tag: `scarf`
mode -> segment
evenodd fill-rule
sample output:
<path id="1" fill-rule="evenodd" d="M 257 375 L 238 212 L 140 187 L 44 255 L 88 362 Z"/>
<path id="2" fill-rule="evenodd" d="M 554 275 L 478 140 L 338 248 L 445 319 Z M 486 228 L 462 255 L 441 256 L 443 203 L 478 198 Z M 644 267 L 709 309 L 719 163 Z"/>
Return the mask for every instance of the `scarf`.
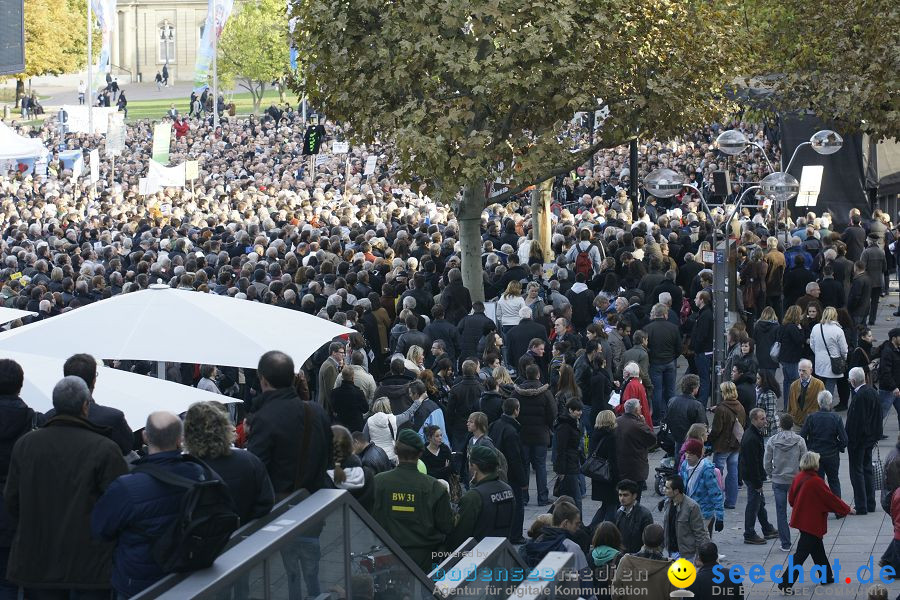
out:
<path id="1" fill-rule="evenodd" d="M 595 566 L 602 566 L 612 560 L 617 555 L 619 551 L 609 546 L 597 546 L 591 550 L 591 556 Z"/>

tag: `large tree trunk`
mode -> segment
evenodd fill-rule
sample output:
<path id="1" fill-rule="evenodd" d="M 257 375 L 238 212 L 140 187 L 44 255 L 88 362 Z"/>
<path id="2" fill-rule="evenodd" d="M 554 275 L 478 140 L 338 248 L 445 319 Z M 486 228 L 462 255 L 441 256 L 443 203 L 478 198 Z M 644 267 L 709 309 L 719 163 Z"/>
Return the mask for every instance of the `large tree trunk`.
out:
<path id="1" fill-rule="evenodd" d="M 485 191 L 483 183 L 476 182 L 466 186 L 463 192 L 463 198 L 460 204 L 457 216 L 460 228 L 459 235 L 461 250 L 461 264 L 463 283 L 469 291 L 473 301 L 484 301 L 483 274 L 481 258 L 482 244 L 480 227 L 482 214 L 485 204 Z"/>
<path id="2" fill-rule="evenodd" d="M 552 254 L 550 246 L 551 236 L 550 202 L 551 198 L 553 179 L 548 179 L 535 188 L 531 193 L 532 223 L 533 227 L 532 232 L 532 239 L 538 242 L 543 252 L 545 262 L 552 260 Z"/>

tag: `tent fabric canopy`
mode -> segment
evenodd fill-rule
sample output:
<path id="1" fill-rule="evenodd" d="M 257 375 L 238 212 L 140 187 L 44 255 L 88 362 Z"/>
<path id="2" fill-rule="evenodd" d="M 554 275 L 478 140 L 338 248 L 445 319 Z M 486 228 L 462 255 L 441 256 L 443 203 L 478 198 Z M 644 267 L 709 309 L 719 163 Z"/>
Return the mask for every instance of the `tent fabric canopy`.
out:
<path id="1" fill-rule="evenodd" d="M 30 316 L 37 315 L 34 312 L 22 310 L 3 307 L 0 307 L 0 325 L 1 325 Z"/>
<path id="2" fill-rule="evenodd" d="M 322 345 L 353 330 L 299 311 L 228 297 L 170 288 L 164 285 L 153 285 L 150 289 L 115 296 L 66 313 L 0 334 L 0 349 L 63 358 L 78 352 L 90 353 L 98 359 L 121 359 L 197 363 L 256 369 L 260 356 L 269 350 L 280 350 L 292 357 L 296 369 Z"/>
<path id="3" fill-rule="evenodd" d="M 0 160 L 9 160 L 38 157 L 47 153 L 47 151 L 42 141 L 38 139 L 21 136 L 3 122 L 0 122 Z"/>
<path id="4" fill-rule="evenodd" d="M 167 411 L 177 415 L 184 412 L 194 403 L 204 401 L 234 402 L 238 400 L 176 383 L 98 365 L 98 374 L 93 396 L 97 403 L 122 410 L 129 425 L 135 431 L 143 428 L 149 415 L 157 411 Z M 3 351 L 0 356 L 14 360 L 23 368 L 25 379 L 20 396 L 33 410 L 46 412 L 53 408 L 52 397 L 53 388 L 63 376 L 64 358 L 54 358 L 23 353 Z"/>

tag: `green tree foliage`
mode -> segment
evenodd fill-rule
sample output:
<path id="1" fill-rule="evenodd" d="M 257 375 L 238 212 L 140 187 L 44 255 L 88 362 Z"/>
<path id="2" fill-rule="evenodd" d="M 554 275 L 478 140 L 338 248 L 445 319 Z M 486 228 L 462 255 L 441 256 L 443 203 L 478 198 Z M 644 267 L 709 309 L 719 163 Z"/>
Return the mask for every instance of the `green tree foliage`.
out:
<path id="1" fill-rule="evenodd" d="M 375 0 L 294 0 L 292 15 L 298 18 L 298 46 L 304 54 L 305 74 L 311 98 L 332 118 L 350 123 L 361 140 L 380 138 L 395 143 L 405 176 L 418 176 L 430 185 L 431 194 L 452 202 L 462 189 L 462 199 L 458 206 L 465 281 L 477 298 L 482 295 L 477 221 L 485 203 L 484 181 L 508 180 L 511 194 L 585 162 L 594 151 L 650 134 L 665 137 L 721 116 L 723 83 L 735 80 L 745 59 L 743 29 L 732 25 L 738 13 L 734 1 L 646 0 L 638 3 L 615 0 Z M 559 142 L 575 112 L 608 106 L 610 113 L 599 132 L 594 146 L 572 153 L 570 143 Z"/>
<path id="2" fill-rule="evenodd" d="M 85 1 L 78 2 L 74 0 L 28 0 L 25 5 L 26 70 L 20 77 L 24 78 L 43 75 L 53 75 L 71 72 L 84 68 L 86 62 L 86 51 L 87 35 L 86 28 L 87 14 L 87 5 Z M 99 40 L 95 35 L 95 54 L 99 54 Z"/>
<path id="3" fill-rule="evenodd" d="M 283 85 L 289 66 L 289 53 L 287 37 L 287 19 L 284 2 L 280 0 L 251 0 L 241 6 L 228 22 L 218 43 L 218 69 L 223 81 L 235 81 L 250 92 L 254 101 L 254 112 L 258 111 L 267 85 L 275 81 Z"/>
<path id="4" fill-rule="evenodd" d="M 744 6 L 747 11 L 746 27 L 755 31 L 753 53 L 757 58 L 748 75 L 764 77 L 763 81 L 774 88 L 778 108 L 811 109 L 824 119 L 836 122 L 843 132 L 862 130 L 876 138 L 900 136 L 900 4 L 894 0 L 822 0 L 818 2 L 799 0 L 783 0 L 779 2 L 749 2 Z"/>

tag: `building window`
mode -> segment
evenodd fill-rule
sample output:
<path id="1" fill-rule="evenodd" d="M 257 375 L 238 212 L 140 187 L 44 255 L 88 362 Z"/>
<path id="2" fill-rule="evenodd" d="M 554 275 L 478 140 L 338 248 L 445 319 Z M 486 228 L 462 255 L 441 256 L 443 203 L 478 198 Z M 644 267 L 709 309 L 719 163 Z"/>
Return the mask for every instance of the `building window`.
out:
<path id="1" fill-rule="evenodd" d="M 175 44 L 176 40 L 175 35 L 175 26 L 165 20 L 158 28 L 157 41 L 158 39 L 158 62 L 163 64 L 175 62 Z"/>

